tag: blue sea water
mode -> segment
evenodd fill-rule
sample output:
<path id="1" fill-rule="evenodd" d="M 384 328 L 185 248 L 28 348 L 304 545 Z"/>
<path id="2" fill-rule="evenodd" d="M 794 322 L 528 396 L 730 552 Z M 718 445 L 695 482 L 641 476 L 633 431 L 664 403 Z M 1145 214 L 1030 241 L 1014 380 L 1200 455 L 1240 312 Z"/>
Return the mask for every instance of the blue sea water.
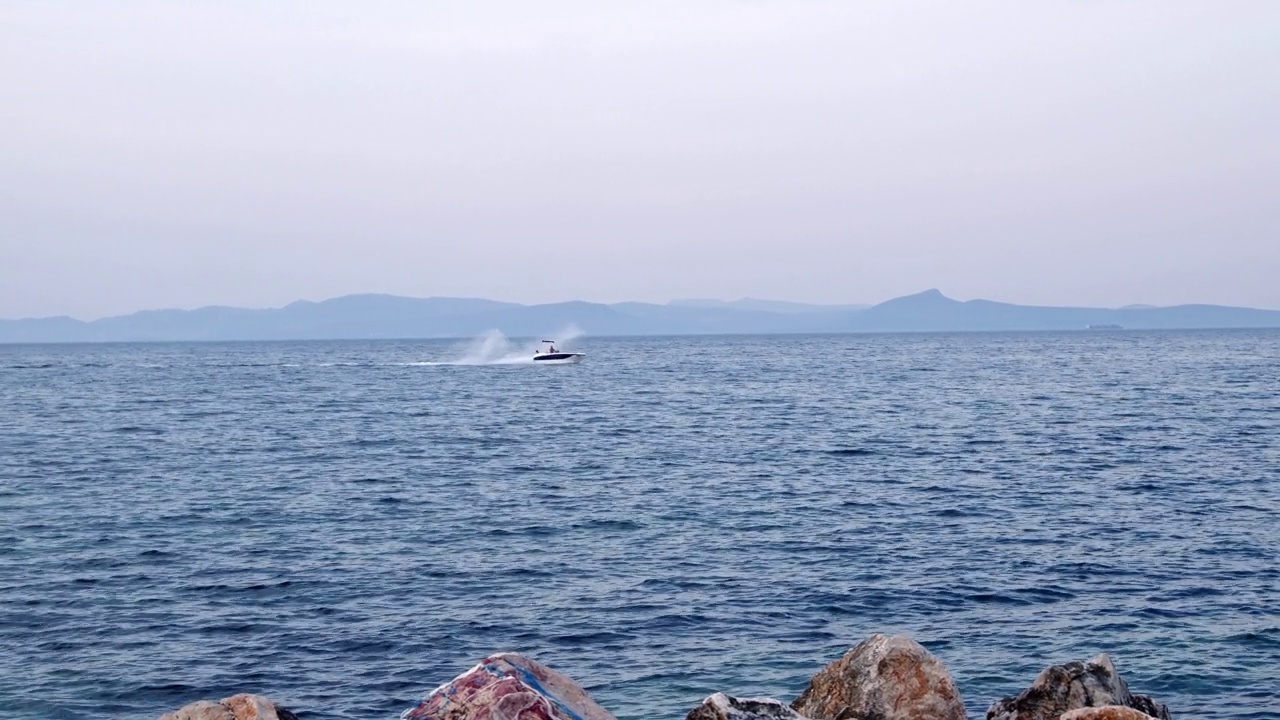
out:
<path id="1" fill-rule="evenodd" d="M 679 718 L 710 691 L 792 698 L 814 672 L 873 631 L 909 633 L 948 663 L 975 718 L 997 697 L 1018 693 L 1046 665 L 1110 652 L 1134 689 L 1170 704 L 1176 717 L 1280 718 L 1280 332 L 1119 332 L 579 339 L 586 363 L 544 368 L 440 341 L 0 346 L 0 714 L 7 718 L 152 718 L 192 701 L 246 691 L 266 693 L 307 718 L 394 718 L 426 692 L 495 650 L 520 650 L 576 678 L 622 719 Z"/>

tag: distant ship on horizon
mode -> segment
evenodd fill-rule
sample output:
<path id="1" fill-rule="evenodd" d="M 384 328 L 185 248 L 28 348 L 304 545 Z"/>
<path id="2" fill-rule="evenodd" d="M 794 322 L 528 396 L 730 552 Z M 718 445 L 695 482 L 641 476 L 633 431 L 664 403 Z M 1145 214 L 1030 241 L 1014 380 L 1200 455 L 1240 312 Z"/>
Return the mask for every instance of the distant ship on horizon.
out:
<path id="1" fill-rule="evenodd" d="M 1123 329 L 1122 325 L 1110 323 L 1103 323 L 1101 324 L 1091 324 L 1087 326 L 1087 329 L 1096 330 L 1114 330 Z"/>

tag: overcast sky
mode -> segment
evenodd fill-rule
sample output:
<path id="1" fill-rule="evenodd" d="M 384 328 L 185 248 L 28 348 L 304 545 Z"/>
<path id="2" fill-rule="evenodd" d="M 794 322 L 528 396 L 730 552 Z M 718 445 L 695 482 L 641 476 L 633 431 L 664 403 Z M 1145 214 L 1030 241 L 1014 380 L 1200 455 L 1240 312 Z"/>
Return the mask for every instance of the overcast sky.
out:
<path id="1" fill-rule="evenodd" d="M 68 314 L 86 319 L 145 308 L 217 305 L 269 306 L 358 292 L 485 297 L 523 302 L 758 297 L 832 303 L 871 302 L 935 287 L 954 297 L 1043 304 L 1218 303 L 1280 308 L 1280 3 L 1275 0 L 984 0 L 580 2 L 0 2 L 0 318 Z"/>

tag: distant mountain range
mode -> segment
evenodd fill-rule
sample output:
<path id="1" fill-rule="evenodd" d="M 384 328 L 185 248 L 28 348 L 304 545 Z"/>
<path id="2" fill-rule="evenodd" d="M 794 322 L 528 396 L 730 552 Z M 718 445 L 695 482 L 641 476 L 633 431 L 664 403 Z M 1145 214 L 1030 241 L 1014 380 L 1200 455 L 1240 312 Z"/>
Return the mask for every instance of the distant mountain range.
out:
<path id="1" fill-rule="evenodd" d="M 935 289 L 870 306 L 828 306 L 749 299 L 728 302 L 713 300 L 678 300 L 664 305 L 634 302 L 607 304 L 580 302 L 528 305 L 462 298 L 414 298 L 384 295 L 352 295 L 319 302 L 299 301 L 278 309 L 209 307 L 192 310 L 152 310 L 87 322 L 64 317 L 0 321 L 0 343 L 139 341 L 191 341 L 467 337 L 494 329 L 519 337 L 542 335 L 575 326 L 592 335 L 746 334 L 1034 330 L 1243 328 L 1280 327 L 1280 311 L 1209 305 L 1133 306 L 1118 309 L 1026 306 L 981 300 L 955 301 Z"/>

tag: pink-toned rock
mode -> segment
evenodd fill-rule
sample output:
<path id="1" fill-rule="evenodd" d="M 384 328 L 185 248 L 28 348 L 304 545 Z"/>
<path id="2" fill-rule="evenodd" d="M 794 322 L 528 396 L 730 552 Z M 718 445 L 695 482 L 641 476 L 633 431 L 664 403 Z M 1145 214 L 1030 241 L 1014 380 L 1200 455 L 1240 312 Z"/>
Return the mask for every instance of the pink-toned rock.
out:
<path id="1" fill-rule="evenodd" d="M 1103 706 L 1099 707 L 1082 708 L 1066 712 L 1060 716 L 1058 720 L 1158 720 L 1147 714 L 1135 709 L 1123 706 Z"/>
<path id="2" fill-rule="evenodd" d="M 1077 709 L 1122 706 L 1161 720 L 1170 720 L 1171 716 L 1167 707 L 1146 696 L 1131 694 L 1125 681 L 1119 674 L 1109 656 L 1101 654 L 1087 662 L 1073 662 L 1047 668 L 1038 675 L 1029 688 L 1016 697 L 1002 699 L 993 704 L 987 712 L 987 720 L 1058 720 L 1063 714 Z"/>
<path id="3" fill-rule="evenodd" d="M 433 691 L 419 705 L 402 714 L 402 720 L 616 720 L 613 715 L 593 701 L 585 690 L 571 679 L 539 663 L 515 653 L 501 653 L 487 658 L 478 665 Z"/>
<path id="4" fill-rule="evenodd" d="M 962 698 L 946 666 L 918 643 L 906 637 L 875 634 L 850 650 L 840 659 L 827 666 L 812 679 L 809 686 L 791 705 L 793 710 L 813 720 L 966 720 Z"/>
<path id="5" fill-rule="evenodd" d="M 715 693 L 707 698 L 686 716 L 686 720 L 808 720 L 780 701 L 770 698 L 738 698 L 721 693 Z"/>
<path id="6" fill-rule="evenodd" d="M 176 711 L 162 716 L 161 720 L 298 720 L 296 716 L 288 710 L 280 707 L 264 696 L 248 694 L 238 694 L 216 703 L 211 701 L 199 701 L 188 705 Z"/>

